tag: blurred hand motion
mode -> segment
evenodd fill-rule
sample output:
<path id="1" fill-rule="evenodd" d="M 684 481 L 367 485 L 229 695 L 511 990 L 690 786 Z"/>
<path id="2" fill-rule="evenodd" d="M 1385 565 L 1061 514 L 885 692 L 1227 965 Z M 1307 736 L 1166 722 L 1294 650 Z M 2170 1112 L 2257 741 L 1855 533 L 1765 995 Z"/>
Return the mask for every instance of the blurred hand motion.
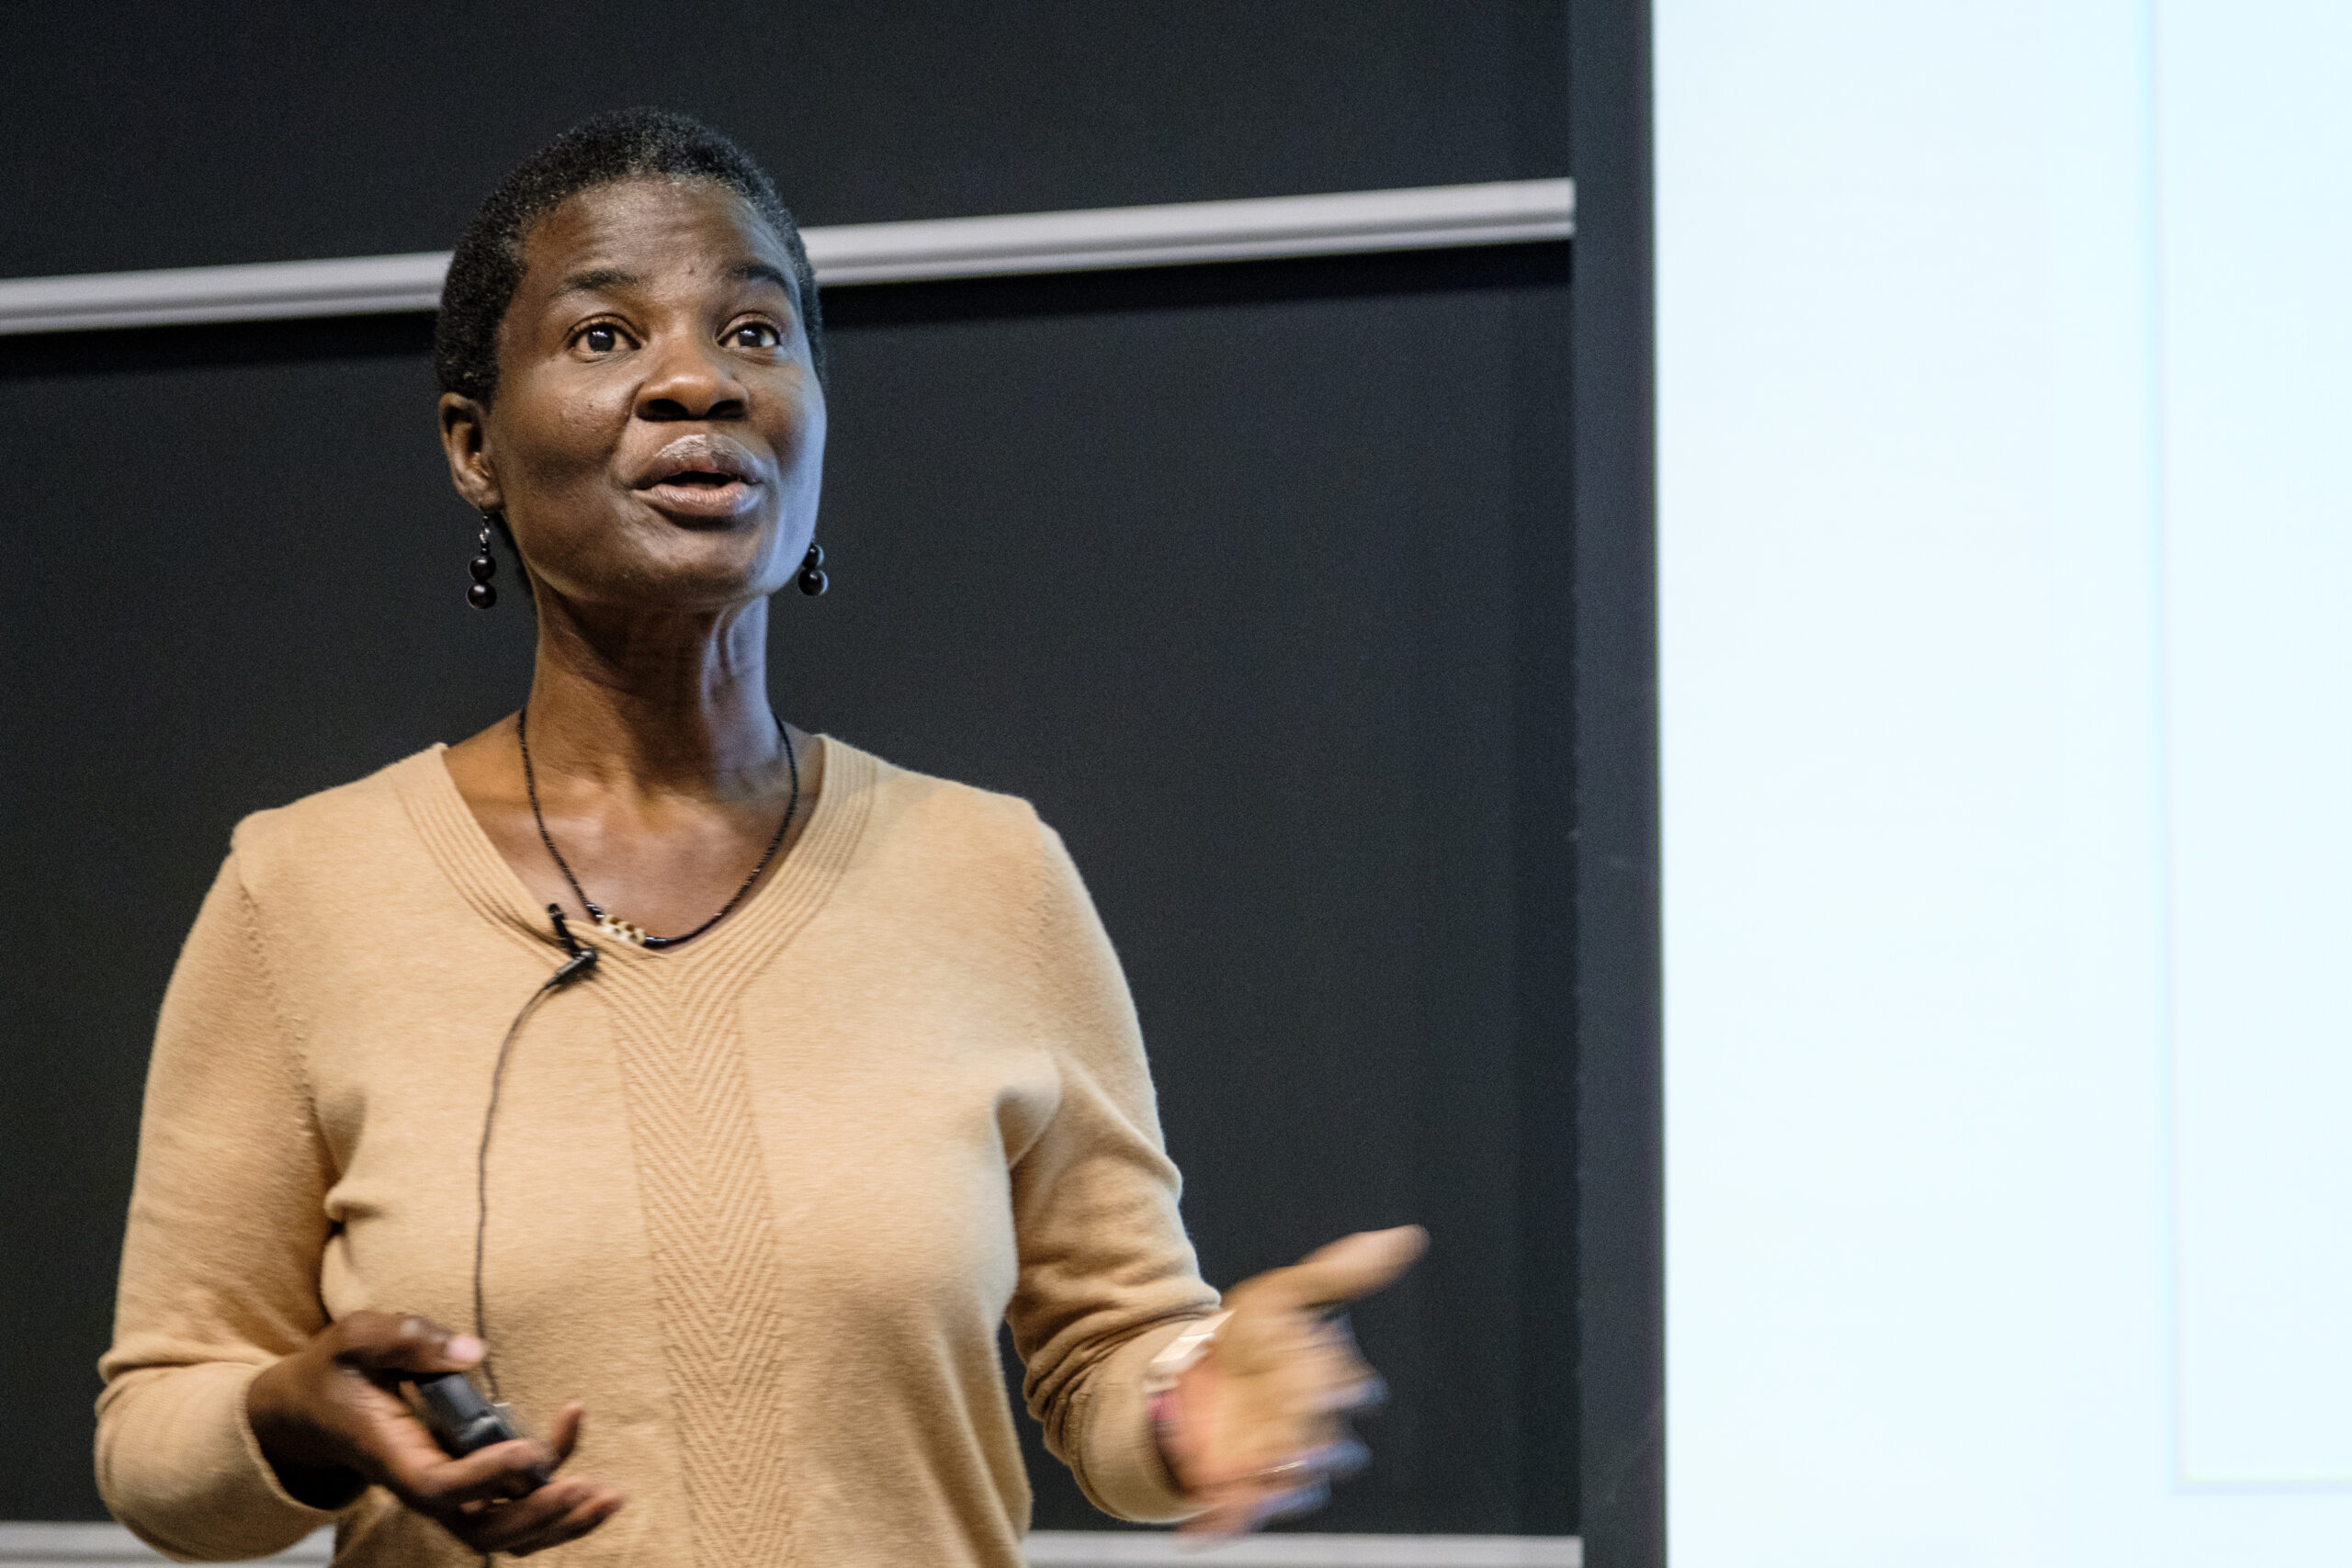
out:
<path id="1" fill-rule="evenodd" d="M 433 1518 L 473 1551 L 523 1556 L 584 1536 L 619 1509 L 624 1499 L 616 1489 L 572 1478 L 541 1481 L 569 1458 L 582 1425 L 582 1406 L 565 1405 L 548 1442 L 519 1438 L 454 1459 L 441 1450 L 398 1390 L 401 1380 L 471 1369 L 486 1353 L 482 1341 L 420 1317 L 360 1311 L 328 1326 L 301 1349 L 265 1369 L 248 1388 L 248 1417 L 256 1439 L 289 1495 L 315 1507 L 339 1508 L 368 1483 L 384 1486 L 412 1510 Z"/>
<path id="2" fill-rule="evenodd" d="M 1204 1509 L 1182 1527 L 1186 1532 L 1216 1536 L 1242 1533 L 1280 1516 L 1308 1511 L 1326 1501 L 1330 1479 L 1360 1468 L 1365 1453 L 1345 1425 L 1349 1415 L 1378 1404 L 1384 1387 L 1333 1309 L 1386 1287 L 1410 1268 L 1427 1247 L 1426 1231 L 1408 1225 L 1344 1236 L 1289 1267 L 1260 1274 L 1226 1292 L 1227 1316 L 1204 1356 L 1178 1378 L 1162 1440 L 1178 1482 Z"/>

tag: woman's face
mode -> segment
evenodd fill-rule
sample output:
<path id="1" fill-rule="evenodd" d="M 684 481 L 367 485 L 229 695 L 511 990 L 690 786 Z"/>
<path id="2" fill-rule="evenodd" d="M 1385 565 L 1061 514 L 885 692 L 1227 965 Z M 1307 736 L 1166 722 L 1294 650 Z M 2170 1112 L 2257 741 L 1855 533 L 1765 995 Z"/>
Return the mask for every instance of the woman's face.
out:
<path id="1" fill-rule="evenodd" d="M 524 239 L 524 274 L 500 329 L 498 389 L 489 407 L 453 394 L 442 398 L 442 431 L 458 491 L 477 508 L 502 510 L 534 578 L 570 600 L 607 606 L 685 611 L 722 610 L 776 592 L 796 571 L 814 533 L 827 422 L 784 243 L 752 207 L 724 185 L 704 180 L 638 179 L 600 186 L 574 195 L 533 225 Z"/>

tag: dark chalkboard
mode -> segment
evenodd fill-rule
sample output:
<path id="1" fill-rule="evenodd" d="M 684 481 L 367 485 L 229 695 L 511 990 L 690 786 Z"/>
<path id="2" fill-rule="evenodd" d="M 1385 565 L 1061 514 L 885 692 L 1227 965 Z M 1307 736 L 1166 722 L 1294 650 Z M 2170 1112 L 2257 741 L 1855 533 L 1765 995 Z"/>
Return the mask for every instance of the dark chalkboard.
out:
<path id="1" fill-rule="evenodd" d="M 1567 245 L 836 291 L 831 296 L 832 436 L 823 523 L 833 592 L 778 604 L 774 685 L 786 715 L 911 766 L 1028 795 L 1068 838 L 1131 973 L 1206 1270 L 1227 1282 L 1347 1229 L 1420 1219 L 1437 1245 L 1410 1284 L 1356 1317 L 1394 1392 L 1372 1472 L 1344 1490 L 1317 1529 L 1561 1533 L 1576 1529 L 1570 466 Z M 472 530 L 434 445 L 423 317 L 0 340 L 8 571 L 0 581 L 0 872 L 20 929 L 0 951 L 0 1518 L 96 1518 L 86 1448 L 153 1010 L 234 819 L 478 728 L 519 702 L 527 675 L 527 609 L 474 615 L 460 603 Z M 98 49 L 135 113 L 59 137 L 83 87 L 44 78 L 0 105 L 13 130 L 10 199 L 56 202 L 57 221 L 0 240 L 4 271 L 47 271 L 439 247 L 501 162 L 582 110 L 646 97 L 704 110 L 765 155 L 812 222 L 1558 174 L 1566 7 L 1382 3 L 1342 29 L 1308 6 L 939 8 L 942 28 L 863 34 L 830 10 L 715 9 L 778 62 L 762 95 L 645 70 L 637 10 L 574 6 L 481 39 L 472 12 L 405 6 L 398 49 L 314 39 L 345 79 L 300 146 L 239 74 L 262 70 L 219 36 L 184 41 L 221 73 L 192 71 L 164 44 L 194 26 L 158 6 L 101 38 L 88 17 L 11 19 L 12 41 Z M 1039 1525 L 1104 1528 L 1046 1461 Z M 194 157 L 211 195 L 185 213 L 148 186 Z M 304 103 L 326 89 L 300 71 L 270 79 Z"/>

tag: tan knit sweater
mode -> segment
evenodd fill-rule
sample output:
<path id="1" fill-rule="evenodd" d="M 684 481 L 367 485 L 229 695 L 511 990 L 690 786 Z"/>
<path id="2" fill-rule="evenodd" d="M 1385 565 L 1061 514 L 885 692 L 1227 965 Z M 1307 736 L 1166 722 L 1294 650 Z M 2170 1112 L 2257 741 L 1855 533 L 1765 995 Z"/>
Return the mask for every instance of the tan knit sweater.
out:
<path id="1" fill-rule="evenodd" d="M 608 942 L 590 976 L 549 996 L 522 1026 L 507 1069 L 490 1161 L 486 1329 L 503 1394 L 537 1430 L 570 1398 L 589 1410 L 574 1468 L 629 1493 L 617 1517 L 549 1560 L 651 1568 L 1015 1565 L 1030 1505 L 996 1354 L 996 1326 L 1009 1317 L 1046 1438 L 1100 1506 L 1142 1519 L 1181 1511 L 1150 1443 L 1138 1385 L 1148 1358 L 1213 1303 L 1182 1231 L 1134 1015 L 1115 959 L 1060 841 L 1023 802 L 905 772 L 829 739 L 820 802 L 787 860 L 724 925 L 666 953 Z M 243 1412 L 251 1376 L 340 1314 L 372 1307 L 469 1325 L 477 1150 L 500 1037 L 560 958 L 546 919 L 474 820 L 435 748 L 353 784 L 247 819 L 189 937 L 161 1013 L 99 1421 L 97 1475 L 109 1507 L 144 1540 L 175 1556 L 220 1561 L 278 1551 L 330 1517 L 288 1497 L 261 1457 Z M 464 1549 L 374 1490 L 337 1517 L 338 1564 L 467 1563 Z"/>

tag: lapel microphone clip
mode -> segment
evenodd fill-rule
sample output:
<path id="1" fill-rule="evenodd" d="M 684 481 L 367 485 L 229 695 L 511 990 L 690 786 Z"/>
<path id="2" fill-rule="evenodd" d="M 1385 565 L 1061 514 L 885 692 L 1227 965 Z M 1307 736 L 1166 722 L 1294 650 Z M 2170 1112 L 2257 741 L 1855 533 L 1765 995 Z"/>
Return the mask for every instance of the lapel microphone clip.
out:
<path id="1" fill-rule="evenodd" d="M 595 948 L 582 943 L 571 932 L 560 905 L 551 903 L 548 908 L 557 940 L 570 956 L 562 966 L 551 976 L 545 987 L 550 988 L 560 987 L 594 968 L 600 955 Z"/>

